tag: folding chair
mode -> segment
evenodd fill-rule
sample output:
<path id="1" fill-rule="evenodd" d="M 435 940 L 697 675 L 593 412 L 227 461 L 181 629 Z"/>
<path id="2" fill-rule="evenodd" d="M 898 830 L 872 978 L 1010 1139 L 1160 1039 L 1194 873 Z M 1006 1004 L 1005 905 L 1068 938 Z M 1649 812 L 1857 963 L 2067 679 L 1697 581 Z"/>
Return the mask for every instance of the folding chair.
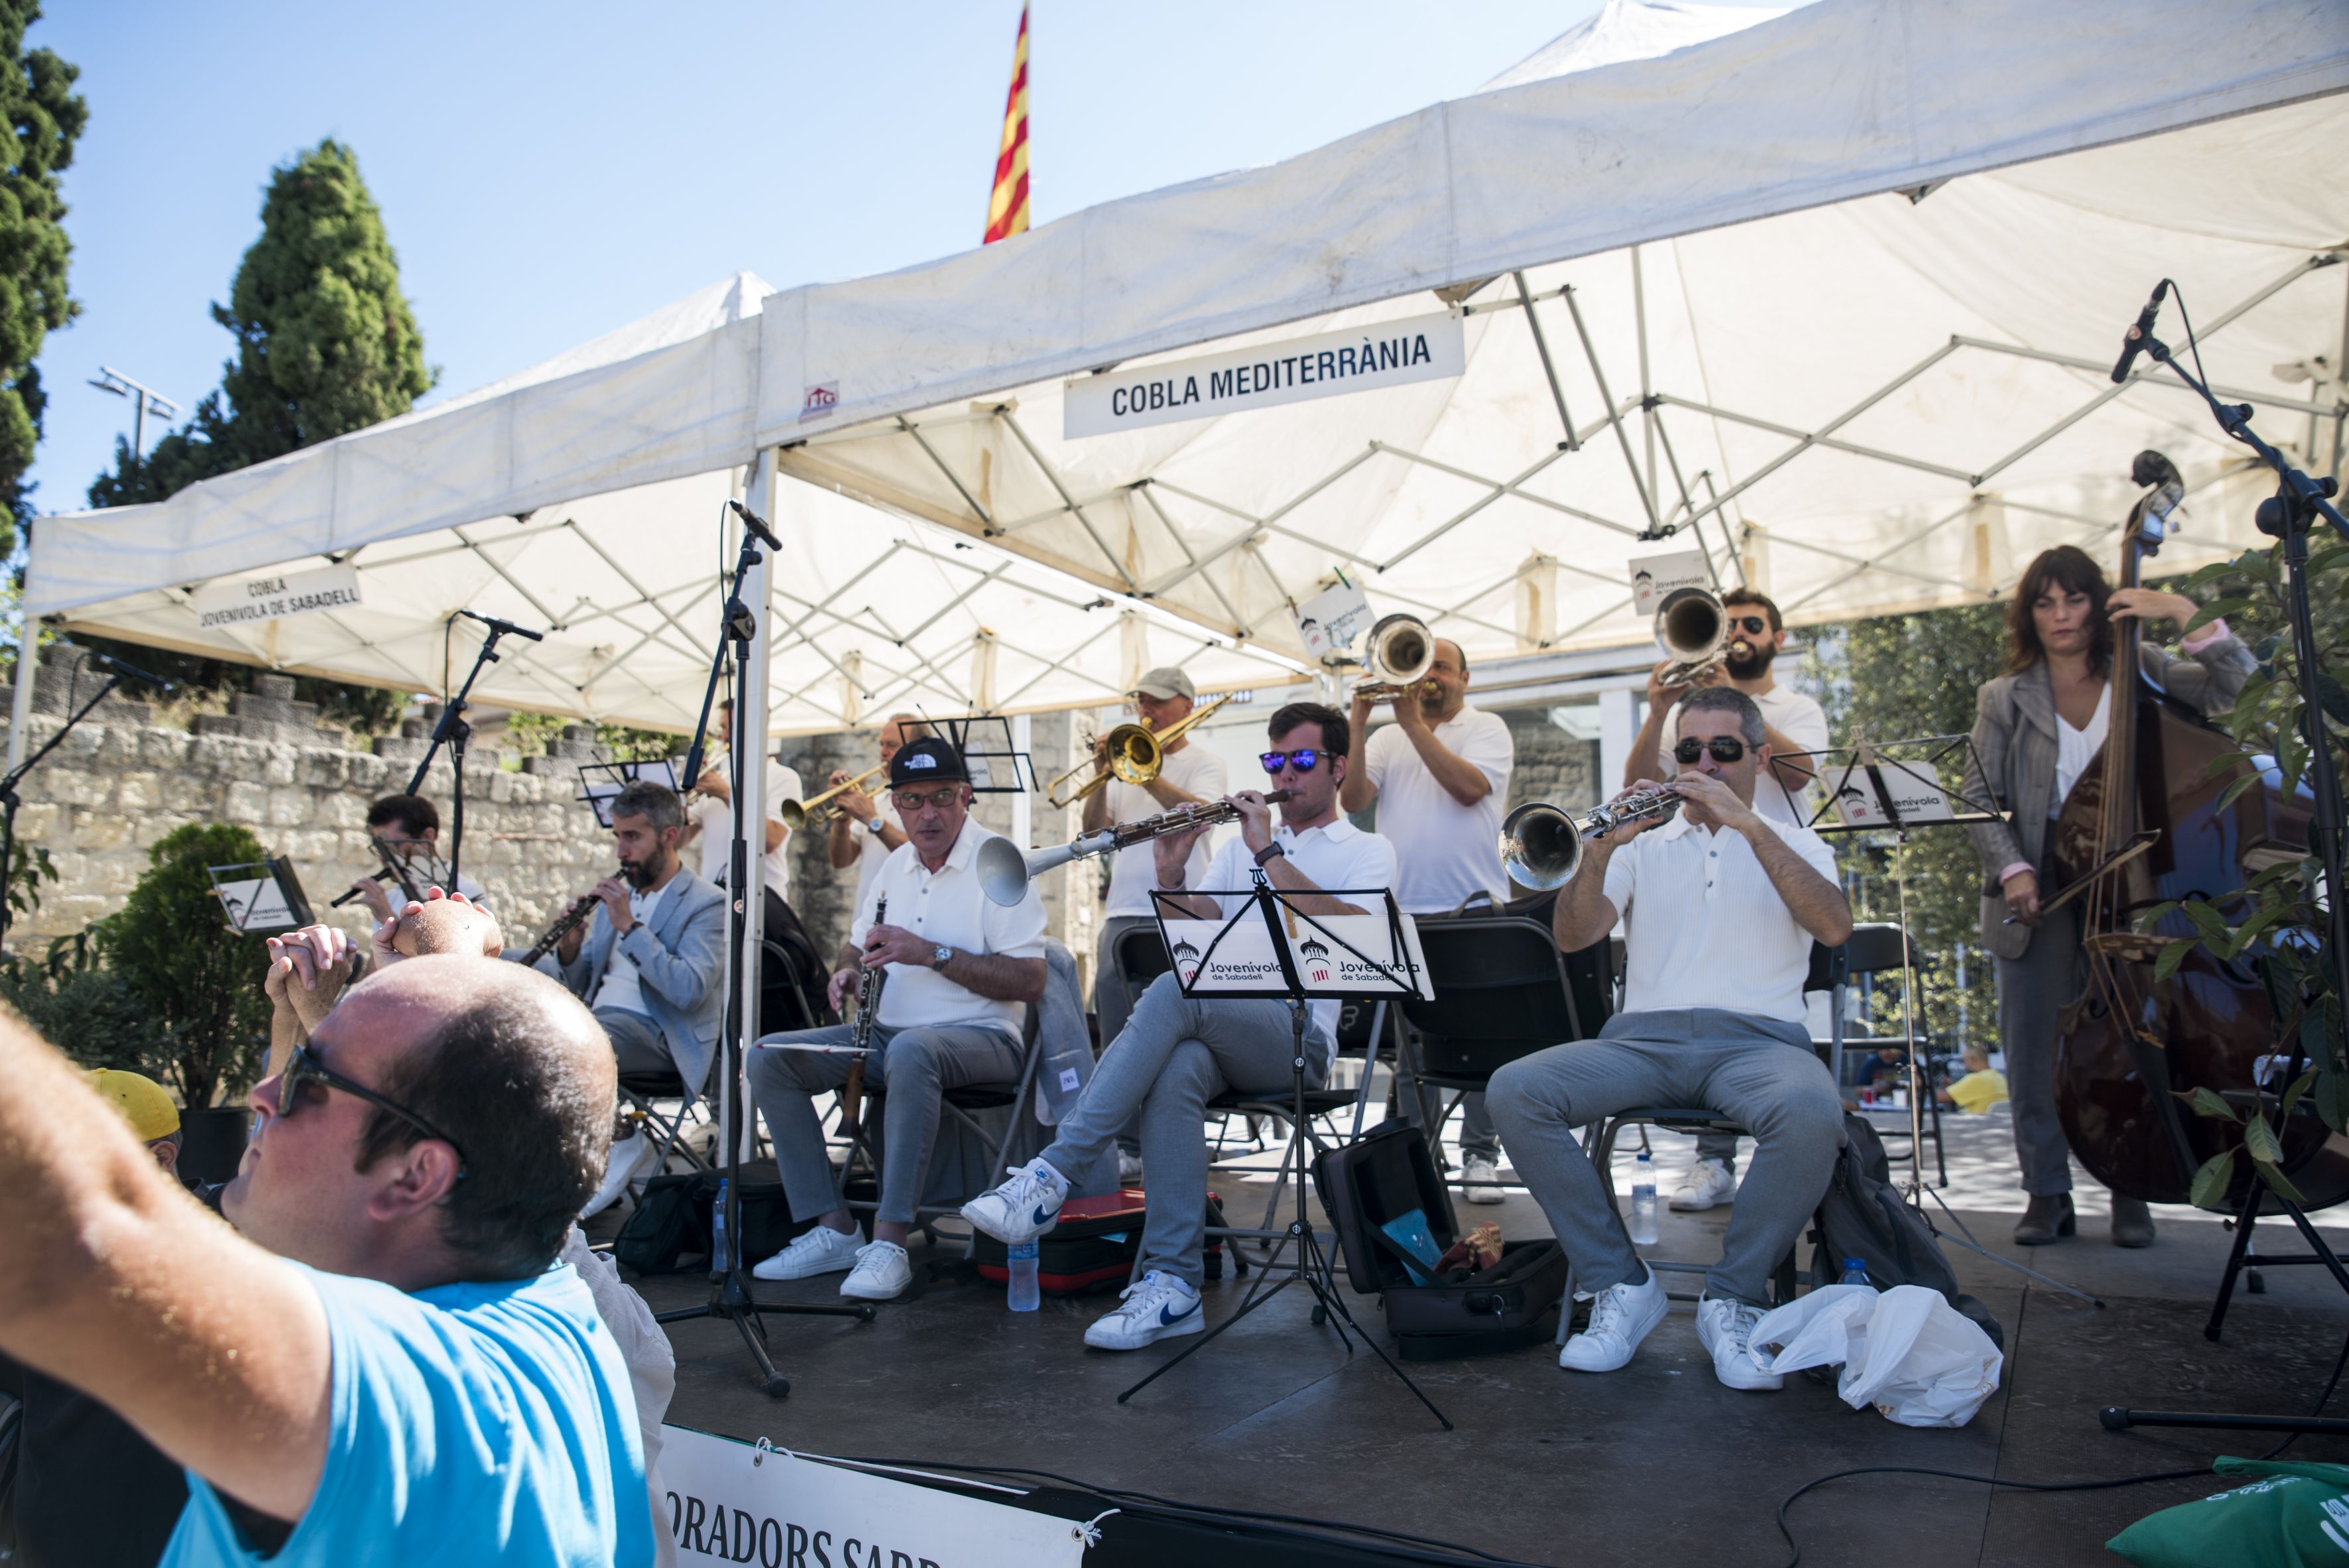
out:
<path id="1" fill-rule="evenodd" d="M 1839 1049 L 1831 1063 L 1840 1089 L 1843 1084 L 1842 1051 L 1847 1048 L 1863 1051 L 1894 1049 L 1902 1052 L 1911 1094 L 1922 1094 L 1921 1117 L 1934 1149 L 1940 1184 L 1946 1186 L 1949 1181 L 1938 1098 L 1933 1095 L 1933 1071 L 1929 1036 L 1923 1026 L 1923 999 L 1921 994 L 1911 999 L 1917 1027 L 1915 1036 L 1839 1037 L 1844 1011 L 1839 995 L 1834 1011 Z M 1856 924 L 1847 944 L 1847 984 L 1871 975 L 1890 974 L 1899 977 L 1904 969 L 1902 928 L 1891 922 Z M 1922 962 L 1913 937 L 1907 941 L 1907 965 L 1921 977 Z M 1888 1131 L 1882 1136 L 1907 1139 L 1910 1131 L 1906 1127 Z"/>

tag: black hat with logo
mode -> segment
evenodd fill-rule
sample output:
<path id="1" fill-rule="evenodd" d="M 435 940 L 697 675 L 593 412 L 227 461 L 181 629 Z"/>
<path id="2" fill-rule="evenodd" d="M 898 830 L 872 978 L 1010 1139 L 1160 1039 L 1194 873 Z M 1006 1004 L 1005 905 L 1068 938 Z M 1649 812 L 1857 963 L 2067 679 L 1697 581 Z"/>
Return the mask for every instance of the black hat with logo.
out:
<path id="1" fill-rule="evenodd" d="M 949 741 L 933 737 L 915 740 L 900 748 L 891 761 L 888 777 L 890 788 L 920 787 L 933 783 L 968 782 L 968 775 L 962 755 Z"/>

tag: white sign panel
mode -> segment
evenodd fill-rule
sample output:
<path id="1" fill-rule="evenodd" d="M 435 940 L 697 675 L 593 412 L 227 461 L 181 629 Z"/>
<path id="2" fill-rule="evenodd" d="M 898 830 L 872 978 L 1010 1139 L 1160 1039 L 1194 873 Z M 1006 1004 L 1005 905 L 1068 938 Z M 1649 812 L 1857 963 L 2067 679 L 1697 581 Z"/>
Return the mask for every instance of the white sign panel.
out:
<path id="1" fill-rule="evenodd" d="M 1295 608 L 1295 617 L 1299 638 L 1309 660 L 1326 665 L 1350 646 L 1358 630 L 1370 619 L 1368 601 L 1361 589 L 1341 582 Z"/>
<path id="2" fill-rule="evenodd" d="M 1403 952 L 1396 954 L 1387 916 L 1381 913 L 1295 918 L 1286 938 L 1294 965 L 1308 994 L 1357 995 L 1416 994 L 1433 997 L 1414 922 L 1408 915 L 1401 918 Z M 1162 923 L 1178 977 L 1189 991 L 1242 994 L 1282 993 L 1285 985 L 1278 953 L 1259 911 L 1250 907 L 1231 920 L 1167 919 Z"/>
<path id="3" fill-rule="evenodd" d="M 1463 318 L 1447 312 L 1131 370 L 1071 379 L 1064 384 L 1064 438 L 1078 438 L 1463 375 L 1465 366 Z"/>
<path id="4" fill-rule="evenodd" d="M 202 629 L 212 630 L 265 622 L 290 616 L 359 606 L 362 601 L 357 565 L 345 563 L 298 573 L 207 583 L 194 590 L 190 600 Z"/>
<path id="5" fill-rule="evenodd" d="M 1935 769 L 1925 763 L 1891 764 L 1879 762 L 1878 769 L 1902 824 L 1950 821 L 1954 816 Z M 1868 771 L 1856 764 L 1845 768 L 1832 779 L 1832 806 L 1840 823 L 1852 828 L 1874 828 L 1892 825 Z"/>
<path id="6" fill-rule="evenodd" d="M 249 934 L 291 929 L 297 923 L 281 884 L 273 876 L 249 880 L 216 881 L 215 885 L 233 931 Z M 212 868 L 216 872 L 242 868 Z"/>
<path id="7" fill-rule="evenodd" d="M 1671 552 L 1632 559 L 1630 562 L 1636 615 L 1651 618 L 1661 606 L 1663 597 L 1682 587 L 1711 588 L 1713 581 L 1706 555 L 1700 550 Z"/>
<path id="8" fill-rule="evenodd" d="M 885 1476 L 810 1460 L 677 1426 L 664 1426 L 659 1464 L 667 1517 L 656 1517 L 654 1527 L 668 1531 L 679 1563 L 761 1564 L 770 1568 L 1078 1568 L 1085 1543 L 1075 1522 Z"/>

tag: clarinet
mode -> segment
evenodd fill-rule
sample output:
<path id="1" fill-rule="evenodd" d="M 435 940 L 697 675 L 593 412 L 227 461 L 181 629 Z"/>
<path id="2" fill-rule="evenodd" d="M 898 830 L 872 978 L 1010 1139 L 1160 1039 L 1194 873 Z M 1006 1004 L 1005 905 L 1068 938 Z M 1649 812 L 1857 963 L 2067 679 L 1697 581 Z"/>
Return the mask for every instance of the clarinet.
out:
<path id="1" fill-rule="evenodd" d="M 843 1135 L 853 1140 L 859 1132 L 863 1082 L 882 992 L 886 977 L 886 965 L 866 964 L 861 967 L 857 995 L 857 1015 L 852 1028 L 852 1044 L 858 1053 L 851 1060 L 846 1082 L 840 1092 Z M 885 921 L 886 894 L 877 896 L 874 924 L 877 926 Z"/>
<path id="2" fill-rule="evenodd" d="M 547 929 L 521 960 L 527 966 L 532 966 L 551 952 L 575 929 L 590 917 L 599 897 L 595 893 L 591 892 L 574 901 Z"/>

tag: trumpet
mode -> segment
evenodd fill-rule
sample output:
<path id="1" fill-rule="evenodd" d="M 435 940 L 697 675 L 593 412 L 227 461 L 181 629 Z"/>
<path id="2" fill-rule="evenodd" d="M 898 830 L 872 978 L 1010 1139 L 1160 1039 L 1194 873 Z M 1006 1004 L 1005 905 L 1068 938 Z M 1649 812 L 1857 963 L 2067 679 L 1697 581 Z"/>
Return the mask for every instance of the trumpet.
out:
<path id="1" fill-rule="evenodd" d="M 1362 664 L 1363 675 L 1354 688 L 1353 696 L 1391 701 L 1400 699 L 1425 678 L 1434 660 L 1434 641 L 1425 622 L 1409 614 L 1396 614 L 1381 617 L 1368 633 Z"/>
<path id="2" fill-rule="evenodd" d="M 981 844 L 977 856 L 977 868 L 982 890 L 990 900 L 1005 907 L 1019 903 L 1036 876 L 1078 859 L 1102 856 L 1166 835 L 1237 819 L 1240 810 L 1229 801 L 1191 803 L 1149 818 L 1082 834 L 1067 844 L 1022 852 L 1010 840 L 992 836 Z M 1289 799 L 1292 791 L 1277 789 L 1263 795 L 1268 805 Z"/>
<path id="3" fill-rule="evenodd" d="M 840 810 L 828 804 L 836 798 L 853 789 L 861 789 L 865 782 L 885 770 L 885 765 L 876 765 L 854 778 L 805 800 L 783 800 L 775 809 L 775 816 L 789 830 L 796 833 L 810 825 L 821 825 Z"/>
<path id="4" fill-rule="evenodd" d="M 1047 789 L 1048 803 L 1061 810 L 1083 800 L 1113 779 L 1140 788 L 1154 780 L 1163 768 L 1166 746 L 1232 700 L 1228 693 L 1195 709 L 1163 730 L 1154 731 L 1144 725 L 1132 722 L 1117 725 L 1101 740 L 1090 744 L 1097 753 L 1054 779 Z M 1060 791 L 1081 775 L 1090 775 L 1064 799 Z M 1105 747 L 1105 758 L 1098 753 Z"/>
<path id="5" fill-rule="evenodd" d="M 1637 820 L 1666 821 L 1681 809 L 1682 798 L 1670 788 L 1634 793 L 1595 808 L 1579 819 L 1563 810 L 1545 803 L 1526 803 L 1509 812 L 1501 828 L 1500 851 L 1506 869 L 1518 883 L 1539 892 L 1562 886 L 1574 878 L 1583 853 L 1583 843 Z"/>
<path id="6" fill-rule="evenodd" d="M 1664 597 L 1654 618 L 1654 636 L 1659 648 L 1672 661 L 1661 679 L 1665 686 L 1686 686 L 1721 661 L 1725 649 L 1730 621 L 1720 597 L 1703 588 L 1685 587 L 1673 590 Z"/>

